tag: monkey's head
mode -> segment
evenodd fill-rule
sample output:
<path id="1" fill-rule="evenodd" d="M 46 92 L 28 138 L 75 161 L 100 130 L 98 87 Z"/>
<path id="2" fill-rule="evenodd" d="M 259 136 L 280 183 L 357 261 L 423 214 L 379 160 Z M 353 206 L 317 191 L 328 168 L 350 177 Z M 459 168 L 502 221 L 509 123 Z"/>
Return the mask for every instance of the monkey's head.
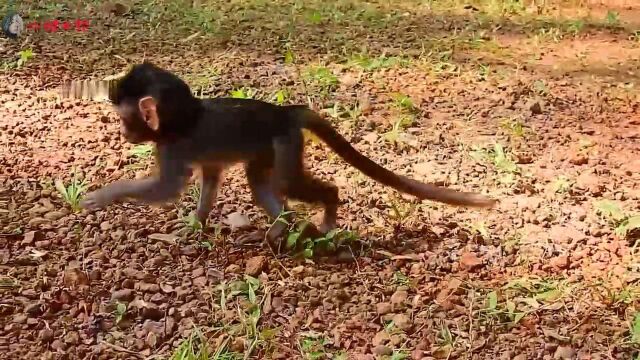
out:
<path id="1" fill-rule="evenodd" d="M 114 104 L 121 119 L 120 124 L 120 131 L 127 141 L 135 144 L 147 141 L 159 142 L 177 137 L 189 129 L 197 120 L 198 113 L 201 105 L 198 99 L 193 96 L 187 84 L 176 76 L 147 62 L 133 66 L 133 68 L 118 82 L 115 93 Z"/>

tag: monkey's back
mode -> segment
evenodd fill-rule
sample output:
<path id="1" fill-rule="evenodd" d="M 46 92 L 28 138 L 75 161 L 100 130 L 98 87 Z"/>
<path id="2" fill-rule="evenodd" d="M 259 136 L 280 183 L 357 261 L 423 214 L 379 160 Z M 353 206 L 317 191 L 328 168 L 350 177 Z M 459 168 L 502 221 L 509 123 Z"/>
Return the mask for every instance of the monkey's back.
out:
<path id="1" fill-rule="evenodd" d="M 236 158 L 241 159 L 249 158 L 259 153 L 272 152 L 274 139 L 288 135 L 291 130 L 296 128 L 293 120 L 287 113 L 287 107 L 279 106 L 258 100 L 229 98 L 216 98 L 203 100 L 204 110 L 199 120 L 192 129 L 189 135 L 183 139 L 178 147 L 194 154 L 200 154 L 202 158 L 214 153 L 219 157 L 231 160 Z"/>

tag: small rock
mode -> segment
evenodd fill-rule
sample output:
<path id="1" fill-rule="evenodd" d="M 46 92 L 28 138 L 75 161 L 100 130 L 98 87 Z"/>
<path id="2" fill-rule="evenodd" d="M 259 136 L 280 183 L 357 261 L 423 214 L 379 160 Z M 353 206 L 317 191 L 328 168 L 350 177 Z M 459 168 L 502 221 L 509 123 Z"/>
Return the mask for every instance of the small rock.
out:
<path id="1" fill-rule="evenodd" d="M 164 333 L 164 329 L 165 327 L 163 322 L 150 320 L 146 320 L 142 325 L 142 329 L 147 333 L 154 333 L 158 335 L 162 335 Z"/>
<path id="2" fill-rule="evenodd" d="M 161 310 L 160 310 L 158 306 L 154 304 L 147 303 L 143 308 L 141 314 L 142 318 L 144 319 L 159 320 L 163 318 L 165 313 Z"/>
<path id="3" fill-rule="evenodd" d="M 340 83 L 348 88 L 350 88 L 354 86 L 358 83 L 358 77 L 352 73 L 348 72 L 347 72 L 340 77 Z"/>
<path id="4" fill-rule="evenodd" d="M 66 215 L 65 213 L 58 211 L 53 211 L 46 213 L 44 216 L 44 218 L 48 220 L 55 221 L 60 219 Z"/>
<path id="5" fill-rule="evenodd" d="M 554 354 L 554 359 L 560 360 L 564 360 L 573 359 L 575 358 L 576 353 L 574 349 L 568 346 L 558 346 Z"/>
<path id="6" fill-rule="evenodd" d="M 405 331 L 409 330 L 412 326 L 411 319 L 405 314 L 397 314 L 393 316 L 392 320 L 395 326 L 404 331 Z"/>
<path id="7" fill-rule="evenodd" d="M 228 266 L 227 267 L 225 270 L 226 273 L 235 274 L 240 273 L 241 269 L 239 265 L 235 264 L 232 264 Z"/>
<path id="8" fill-rule="evenodd" d="M 89 276 L 90 280 L 95 281 L 99 281 L 101 278 L 101 273 L 100 269 L 93 269 L 89 274 Z"/>
<path id="9" fill-rule="evenodd" d="M 207 277 L 205 276 L 201 276 L 194 279 L 193 280 L 193 285 L 197 287 L 201 287 L 202 288 L 206 286 L 207 282 Z"/>
<path id="10" fill-rule="evenodd" d="M 408 295 L 407 291 L 401 290 L 397 290 L 391 297 L 391 303 L 394 305 L 399 305 L 404 303 L 408 296 Z"/>
<path id="11" fill-rule="evenodd" d="M 225 224 L 229 225 L 232 229 L 241 229 L 250 226 L 250 221 L 247 215 L 243 214 L 239 212 L 234 212 L 230 214 L 229 214 L 225 220 Z"/>
<path id="12" fill-rule="evenodd" d="M 112 223 L 108 221 L 105 221 L 100 224 L 100 229 L 105 232 L 111 230 L 113 227 Z"/>
<path id="13" fill-rule="evenodd" d="M 393 350 L 388 347 L 384 345 L 379 345 L 374 347 L 373 352 L 375 355 L 382 356 L 389 356 L 393 354 Z"/>
<path id="14" fill-rule="evenodd" d="M 202 267 L 198 267 L 192 271 L 192 277 L 195 278 L 202 276 L 205 274 L 205 269 Z"/>
<path id="15" fill-rule="evenodd" d="M 551 258 L 549 262 L 551 266 L 552 266 L 558 269 L 566 269 L 569 265 L 570 264 L 568 256 L 556 256 L 558 257 Z"/>
<path id="16" fill-rule="evenodd" d="M 41 232 L 37 231 L 31 231 L 24 234 L 24 237 L 21 243 L 23 245 L 30 245 L 37 241 L 41 241 L 44 237 L 44 236 Z"/>
<path id="17" fill-rule="evenodd" d="M 517 153 L 516 156 L 516 162 L 519 164 L 529 164 L 533 163 L 534 158 L 532 154 L 528 153 Z"/>
<path id="18" fill-rule="evenodd" d="M 148 235 L 148 239 L 161 241 L 166 242 L 170 244 L 175 244 L 180 238 L 179 236 L 174 234 L 169 234 L 156 233 Z"/>
<path id="19" fill-rule="evenodd" d="M 392 306 L 390 303 L 382 302 L 383 303 L 378 303 L 376 306 L 376 312 L 380 315 L 384 315 L 390 313 L 392 310 Z"/>
<path id="20" fill-rule="evenodd" d="M 45 249 L 50 247 L 51 245 L 51 241 L 47 240 L 42 240 L 44 241 L 36 241 L 35 243 L 35 247 L 41 249 Z"/>
<path id="21" fill-rule="evenodd" d="M 466 252 L 461 255 L 460 259 L 460 263 L 461 267 L 469 271 L 472 271 L 482 266 L 483 264 L 482 260 L 475 255 L 477 254 L 470 252 Z"/>
<path id="22" fill-rule="evenodd" d="M 583 165 L 587 164 L 589 159 L 588 155 L 583 152 L 572 152 L 569 158 L 569 162 L 572 164 L 577 165 Z"/>
<path id="23" fill-rule="evenodd" d="M 157 345 L 157 335 L 153 332 L 149 332 L 146 337 L 145 342 L 148 347 L 153 348 Z"/>
<path id="24" fill-rule="evenodd" d="M 260 274 L 263 270 L 266 265 L 268 259 L 264 256 L 257 256 L 250 259 L 246 262 L 245 273 L 246 274 L 254 277 Z"/>
<path id="25" fill-rule="evenodd" d="M 590 171 L 583 171 L 576 179 L 576 185 L 578 188 L 590 191 L 594 195 L 600 195 L 600 181 L 597 175 Z"/>
<path id="26" fill-rule="evenodd" d="M 42 342 L 47 343 L 52 341 L 54 337 L 54 333 L 53 330 L 46 328 L 39 332 L 39 338 Z"/>
<path id="27" fill-rule="evenodd" d="M 378 138 L 378 134 L 376 132 L 372 132 L 367 134 L 362 137 L 363 140 L 370 144 L 375 144 L 375 143 Z"/>
<path id="28" fill-rule="evenodd" d="M 538 99 L 535 99 L 530 101 L 527 105 L 528 108 L 534 116 L 535 115 L 542 114 L 543 110 L 542 103 L 542 101 Z"/>
<path id="29" fill-rule="evenodd" d="M 245 340 L 241 337 L 236 337 L 230 346 L 231 350 L 239 353 L 243 353 L 245 350 Z"/>
<path id="30" fill-rule="evenodd" d="M 36 316 L 40 316 L 38 315 L 42 314 L 42 305 L 39 303 L 34 303 L 27 305 L 25 308 L 25 312 L 31 316 L 35 317 Z"/>
<path id="31" fill-rule="evenodd" d="M 125 302 L 129 302 L 134 299 L 134 294 L 133 290 L 129 289 L 121 289 L 123 290 L 119 290 L 112 293 L 112 298 L 111 296 L 112 301 L 115 300 Z"/>
<path id="32" fill-rule="evenodd" d="M 71 287 L 77 285 L 89 285 L 89 279 L 85 272 L 84 272 L 78 268 L 70 268 L 65 271 L 63 279 L 64 286 Z"/>
<path id="33" fill-rule="evenodd" d="M 17 314 L 13 316 L 12 322 L 16 324 L 23 324 L 27 322 L 28 316 L 25 314 Z"/>
<path id="34" fill-rule="evenodd" d="M 174 289 L 171 285 L 167 284 L 161 284 L 160 287 L 163 293 L 168 294 L 174 291 Z"/>
<path id="35" fill-rule="evenodd" d="M 387 331 L 384 330 L 377 332 L 372 341 L 372 344 L 375 346 L 383 345 L 387 343 L 390 339 L 390 337 Z"/>
<path id="36" fill-rule="evenodd" d="M 59 339 L 55 339 L 51 344 L 51 348 L 57 351 L 63 352 L 66 348 L 66 345 Z"/>
<path id="37" fill-rule="evenodd" d="M 77 345 L 79 342 L 79 337 L 78 333 L 74 331 L 71 331 L 67 333 L 64 338 L 64 342 L 67 344 L 73 345 Z"/>
<path id="38" fill-rule="evenodd" d="M 189 256 L 193 257 L 198 255 L 198 250 L 195 246 L 187 245 L 189 246 L 182 247 L 180 250 L 180 254 L 182 255 Z"/>
<path id="39" fill-rule="evenodd" d="M 49 220 L 43 218 L 37 217 L 36 217 L 29 220 L 28 225 L 29 227 L 34 228 L 39 227 L 49 222 Z"/>
<path id="40" fill-rule="evenodd" d="M 160 291 L 160 286 L 157 284 L 150 283 L 146 283 L 142 282 L 143 283 L 136 283 L 134 287 L 135 289 L 143 292 L 152 293 L 156 293 Z"/>

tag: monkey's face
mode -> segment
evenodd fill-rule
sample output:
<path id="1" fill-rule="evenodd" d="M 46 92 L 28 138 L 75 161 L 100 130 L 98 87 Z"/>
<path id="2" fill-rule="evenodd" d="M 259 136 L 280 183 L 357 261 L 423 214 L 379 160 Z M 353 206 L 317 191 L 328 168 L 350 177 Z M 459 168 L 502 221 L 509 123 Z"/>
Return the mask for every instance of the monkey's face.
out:
<path id="1" fill-rule="evenodd" d="M 125 139 L 130 143 L 137 144 L 155 139 L 155 131 L 149 128 L 138 108 L 138 106 L 126 103 L 122 103 L 117 106 L 117 111 L 120 117 L 120 132 Z"/>

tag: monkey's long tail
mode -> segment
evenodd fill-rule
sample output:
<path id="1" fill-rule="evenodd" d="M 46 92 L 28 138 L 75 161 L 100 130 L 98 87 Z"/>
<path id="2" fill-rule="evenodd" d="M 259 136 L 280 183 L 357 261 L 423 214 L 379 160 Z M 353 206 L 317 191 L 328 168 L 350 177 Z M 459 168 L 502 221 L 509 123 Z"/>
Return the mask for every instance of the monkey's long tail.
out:
<path id="1" fill-rule="evenodd" d="M 311 131 L 321 139 L 348 163 L 356 168 L 369 177 L 383 184 L 394 188 L 399 191 L 415 196 L 421 200 L 427 199 L 453 205 L 457 205 L 486 208 L 494 206 L 497 201 L 477 193 L 464 192 L 417 181 L 390 171 L 381 166 L 359 152 L 340 134 L 335 130 L 331 124 L 316 113 L 305 106 L 295 106 L 295 111 L 299 114 L 298 119 L 301 119 L 303 127 Z"/>

